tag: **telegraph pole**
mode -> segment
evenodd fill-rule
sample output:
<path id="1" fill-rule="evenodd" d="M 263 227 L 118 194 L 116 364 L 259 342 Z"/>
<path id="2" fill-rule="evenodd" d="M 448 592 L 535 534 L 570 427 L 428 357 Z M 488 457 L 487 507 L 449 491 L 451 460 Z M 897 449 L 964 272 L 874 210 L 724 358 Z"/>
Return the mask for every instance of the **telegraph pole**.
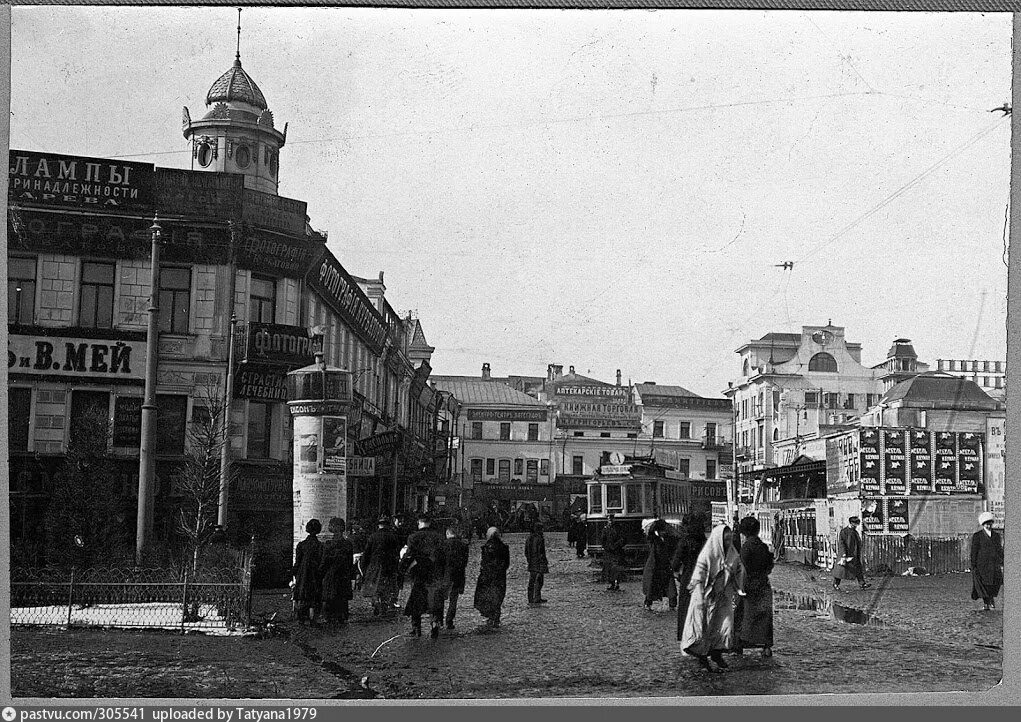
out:
<path id="1" fill-rule="evenodd" d="M 160 271 L 161 230 L 156 213 L 151 228 L 151 284 L 147 334 L 144 399 L 141 409 L 141 416 L 138 495 L 135 566 L 142 566 L 144 553 L 150 543 L 152 534 L 155 466 L 155 450 L 157 419 L 156 392 L 158 363 Z"/>

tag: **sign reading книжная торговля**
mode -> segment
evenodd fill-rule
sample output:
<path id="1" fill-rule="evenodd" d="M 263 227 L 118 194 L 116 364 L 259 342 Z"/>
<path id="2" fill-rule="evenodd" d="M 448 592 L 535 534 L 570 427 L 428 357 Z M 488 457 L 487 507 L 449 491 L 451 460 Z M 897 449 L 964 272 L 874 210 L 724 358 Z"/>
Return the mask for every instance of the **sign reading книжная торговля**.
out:
<path id="1" fill-rule="evenodd" d="M 154 165 L 134 162 L 19 150 L 10 150 L 9 155 L 9 187 L 8 198 L 10 203 L 48 207 L 80 208 L 120 212 L 129 211 L 150 212 L 152 208 Z"/>

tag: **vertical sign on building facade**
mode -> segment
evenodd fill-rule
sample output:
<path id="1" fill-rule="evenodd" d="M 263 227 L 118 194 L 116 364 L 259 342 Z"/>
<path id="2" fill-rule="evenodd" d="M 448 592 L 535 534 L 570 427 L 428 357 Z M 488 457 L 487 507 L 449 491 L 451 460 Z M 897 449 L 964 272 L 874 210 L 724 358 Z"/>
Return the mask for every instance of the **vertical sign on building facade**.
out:
<path id="1" fill-rule="evenodd" d="M 885 429 L 881 431 L 883 451 L 883 493 L 889 495 L 902 495 L 906 493 L 905 472 L 906 461 L 905 448 L 905 431 L 900 429 Z"/>
<path id="2" fill-rule="evenodd" d="M 879 435 L 876 429 L 868 428 L 860 431 L 860 492 L 865 495 L 877 495 L 881 492 L 880 477 L 880 452 Z"/>
<path id="3" fill-rule="evenodd" d="M 955 489 L 956 493 L 973 494 L 978 493 L 978 485 L 981 478 L 981 462 L 982 434 L 967 432 L 957 433 L 958 457 L 958 481 Z"/>
<path id="4" fill-rule="evenodd" d="M 927 494 L 932 492 L 932 444 L 931 433 L 927 430 L 913 429 L 908 433 L 910 454 L 910 494 Z"/>
<path id="5" fill-rule="evenodd" d="M 957 475 L 957 461 L 956 434 L 952 432 L 936 432 L 935 452 L 934 492 L 940 494 L 948 494 L 955 491 Z"/>

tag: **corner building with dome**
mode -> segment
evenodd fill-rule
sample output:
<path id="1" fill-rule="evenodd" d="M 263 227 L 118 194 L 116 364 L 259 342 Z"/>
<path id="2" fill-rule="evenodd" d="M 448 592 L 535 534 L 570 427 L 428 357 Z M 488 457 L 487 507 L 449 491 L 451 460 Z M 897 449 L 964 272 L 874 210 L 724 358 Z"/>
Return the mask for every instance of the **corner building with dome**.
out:
<path id="1" fill-rule="evenodd" d="M 74 434 L 96 432 L 82 428 L 82 419 L 109 419 L 109 447 L 120 490 L 118 519 L 133 539 L 137 504 L 141 406 L 143 397 L 150 282 L 150 247 L 154 214 L 161 229 L 160 327 L 157 369 L 157 425 L 154 542 L 167 547 L 182 543 L 174 527 L 184 493 L 174 478 L 186 458 L 193 430 L 218 412 L 226 385 L 232 314 L 236 320 L 234 384 L 230 410 L 230 491 L 227 507 L 227 534 L 236 541 L 256 537 L 256 584 L 285 584 L 289 576 L 293 519 L 291 421 L 284 384 L 287 372 L 314 362 L 313 350 L 321 342 L 326 364 L 352 371 L 354 404 L 348 416 L 347 519 L 428 509 L 456 469 L 448 456 L 457 400 L 429 385 L 431 351 L 419 319 L 397 312 L 386 299 L 383 273 L 367 279 L 351 275 L 327 246 L 327 234 L 311 227 L 305 202 L 279 195 L 280 163 L 288 128 L 279 129 L 263 92 L 242 65 L 240 53 L 207 92 L 205 114 L 195 120 L 185 107 L 181 131 L 191 145 L 187 170 L 119 160 L 57 154 L 42 149 L 10 151 L 8 215 L 9 384 L 12 565 L 36 566 L 46 564 L 46 535 L 60 532 L 47 527 L 46 508 L 61 480 L 69 442 Z"/>

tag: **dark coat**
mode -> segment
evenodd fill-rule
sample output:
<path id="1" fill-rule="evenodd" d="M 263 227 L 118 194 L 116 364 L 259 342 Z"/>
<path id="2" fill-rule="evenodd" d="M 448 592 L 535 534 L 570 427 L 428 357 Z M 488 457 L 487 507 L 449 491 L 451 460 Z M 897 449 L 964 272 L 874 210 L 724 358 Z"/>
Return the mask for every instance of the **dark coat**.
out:
<path id="1" fill-rule="evenodd" d="M 464 593 L 465 581 L 465 572 L 469 557 L 469 547 L 466 541 L 458 537 L 453 537 L 445 540 L 446 566 L 446 580 L 445 585 L 449 592 L 460 594 Z"/>
<path id="2" fill-rule="evenodd" d="M 484 543 L 481 549 L 481 560 L 480 569 L 474 596 L 474 606 L 485 618 L 494 617 L 499 615 L 506 592 L 506 575 L 510 562 L 509 547 L 501 540 L 495 536 Z"/>
<path id="3" fill-rule="evenodd" d="M 546 574 L 549 570 L 548 558 L 547 558 L 544 535 L 534 532 L 529 535 L 525 545 L 525 555 L 529 572 Z"/>
<path id="4" fill-rule="evenodd" d="M 310 535 L 296 546 L 294 564 L 292 568 L 292 575 L 295 581 L 293 592 L 293 599 L 298 602 L 302 602 L 307 606 L 318 606 L 321 595 L 320 567 L 323 551 L 323 546 L 316 536 Z"/>
<path id="5" fill-rule="evenodd" d="M 603 550 L 604 557 L 609 556 L 618 564 L 623 564 L 625 560 L 625 548 L 626 542 L 623 534 L 617 524 L 608 524 L 601 532 L 600 539 Z"/>
<path id="6" fill-rule="evenodd" d="M 678 538 L 671 528 L 665 524 L 661 526 L 654 525 L 650 530 L 649 539 L 649 550 L 643 571 L 642 582 L 642 588 L 647 600 L 652 599 L 657 600 L 670 595 L 670 588 L 673 583 L 672 568 L 672 559 L 678 543 Z"/>
<path id="7" fill-rule="evenodd" d="M 690 591 L 687 589 L 700 552 L 706 541 L 705 532 L 700 527 L 684 527 L 681 533 L 671 561 L 671 569 L 678 580 L 678 596 L 677 609 L 678 613 L 677 640 L 682 639 L 685 619 L 690 599 Z"/>
<path id="8" fill-rule="evenodd" d="M 351 541 L 342 537 L 335 537 L 323 545 L 322 558 L 320 569 L 323 601 L 351 599 L 353 595 L 352 590 L 352 578 L 354 569 L 353 560 L 354 549 Z"/>
<path id="9" fill-rule="evenodd" d="M 849 526 L 842 528 L 838 536 L 836 557 L 833 568 L 833 579 L 851 579 L 860 577 L 862 573 L 862 541 L 857 531 Z M 845 562 L 841 560 L 846 557 L 850 557 L 850 561 Z"/>
<path id="10" fill-rule="evenodd" d="M 364 580 L 362 590 L 363 595 L 368 597 L 387 596 L 396 589 L 396 580 L 400 546 L 397 536 L 392 529 L 379 529 L 369 536 L 360 562 Z"/>
<path id="11" fill-rule="evenodd" d="M 401 562 L 399 569 L 412 584 L 404 612 L 406 616 L 417 617 L 427 612 L 431 613 L 442 612 L 444 584 L 446 576 L 445 540 L 438 531 L 428 527 L 418 530 L 409 536 L 407 542 L 408 550 Z"/>
<path id="12" fill-rule="evenodd" d="M 739 584 L 740 588 L 744 595 L 739 597 L 740 614 L 735 616 L 740 647 L 773 647 L 773 596 L 768 576 L 774 567 L 774 556 L 765 543 L 756 536 L 744 539 L 740 552 L 742 567 Z"/>
<path id="13" fill-rule="evenodd" d="M 972 600 L 992 598 L 998 595 L 1003 581 L 1002 569 L 1004 556 L 1002 540 L 998 532 L 992 531 L 991 535 L 987 535 L 984 530 L 980 530 L 972 536 L 970 555 L 973 580 Z"/>

